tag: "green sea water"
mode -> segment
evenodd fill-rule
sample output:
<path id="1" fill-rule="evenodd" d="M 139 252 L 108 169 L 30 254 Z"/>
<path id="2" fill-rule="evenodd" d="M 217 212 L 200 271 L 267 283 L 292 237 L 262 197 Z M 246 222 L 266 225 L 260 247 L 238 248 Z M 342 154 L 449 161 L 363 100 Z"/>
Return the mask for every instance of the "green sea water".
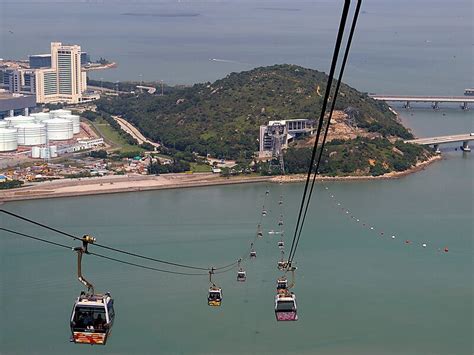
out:
<path id="1" fill-rule="evenodd" d="M 288 324 L 276 322 L 272 313 L 279 254 L 276 236 L 266 234 L 256 242 L 257 259 L 243 263 L 248 275 L 246 283 L 237 283 L 235 271 L 215 276 L 224 291 L 222 308 L 209 308 L 206 303 L 207 277 L 166 275 L 86 256 L 84 271 L 99 291 L 110 291 L 115 298 L 116 318 L 112 336 L 106 348 L 68 344 L 68 320 L 73 302 L 82 288 L 75 276 L 75 256 L 74 252 L 3 234 L 0 239 L 0 315 L 0 354 L 55 354 L 74 353 L 147 354 L 158 353 L 237 354 L 241 353 L 356 354 L 471 354 L 473 327 L 472 249 L 473 237 L 473 156 L 452 152 L 446 160 L 436 163 L 424 171 L 398 180 L 342 183 L 318 184 L 296 257 L 298 267 L 294 291 L 298 298 L 299 321 Z M 213 187 L 6 203 L 5 208 L 78 235 L 89 233 L 97 237 L 101 243 L 156 257 L 205 267 L 227 264 L 245 253 L 255 233 L 267 185 L 250 185 Z M 264 230 L 277 229 L 279 194 L 283 194 L 287 244 L 295 222 L 297 205 L 302 191 L 302 184 L 269 185 L 270 194 L 266 204 L 270 214 L 264 218 Z M 2 215 L 1 225 L 74 246 L 69 240 Z M 377 233 L 348 217 L 333 200 L 375 229 Z M 437 250 L 448 246 L 448 254 Z"/>
<path id="2" fill-rule="evenodd" d="M 82 288 L 75 276 L 76 261 L 74 252 L 0 233 L 0 354 L 267 354 L 473 354 L 473 249 L 474 153 L 462 153 L 454 146 L 442 147 L 444 159 L 421 172 L 397 180 L 318 183 L 296 256 L 297 268 L 295 292 L 297 296 L 299 320 L 291 324 L 275 322 L 273 308 L 279 251 L 276 236 L 267 235 L 256 243 L 257 259 L 244 262 L 248 282 L 237 284 L 235 270 L 216 276 L 216 282 L 224 289 L 223 307 L 211 308 L 206 305 L 207 276 L 178 276 L 158 273 L 85 256 L 84 273 L 100 291 L 110 291 L 115 299 L 116 318 L 111 339 L 105 348 L 69 344 L 69 317 L 73 303 Z M 112 80 L 136 79 L 141 72 L 143 77 L 177 83 L 211 80 L 259 65 L 289 62 L 327 71 L 337 10 L 335 3 L 325 1 L 303 2 L 266 1 L 256 6 L 254 2 L 116 1 L 113 7 L 110 1 L 68 4 L 41 0 L 0 2 L 0 57 L 25 57 L 29 54 L 45 52 L 51 39 L 80 44 L 93 55 L 118 60 L 119 69 L 93 75 Z M 270 190 L 263 230 L 277 229 L 279 194 L 283 194 L 287 246 L 292 235 L 303 184 L 273 185 L 251 184 L 6 203 L 2 207 L 75 234 L 92 234 L 103 244 L 173 261 L 207 267 L 227 264 L 245 253 L 253 239 L 266 189 Z M 472 83 L 472 2 L 463 0 L 451 1 L 366 1 L 345 78 L 352 86 L 369 92 L 458 95 Z M 417 107 L 409 111 L 397 107 L 402 120 L 418 137 L 473 132 L 474 113 L 443 105 L 440 111 Z M 0 225 L 74 246 L 68 239 L 1 215 Z M 160 14 L 199 12 L 200 17 L 123 16 L 125 12 Z M 61 24 L 61 38 L 57 38 L 57 28 L 46 24 Z M 366 223 L 366 228 L 349 216 L 353 215 Z M 129 257 L 118 256 L 130 262 L 143 262 Z M 119 256 L 94 247 L 95 252 Z M 209 61 L 213 58 L 231 60 L 227 62 Z"/>

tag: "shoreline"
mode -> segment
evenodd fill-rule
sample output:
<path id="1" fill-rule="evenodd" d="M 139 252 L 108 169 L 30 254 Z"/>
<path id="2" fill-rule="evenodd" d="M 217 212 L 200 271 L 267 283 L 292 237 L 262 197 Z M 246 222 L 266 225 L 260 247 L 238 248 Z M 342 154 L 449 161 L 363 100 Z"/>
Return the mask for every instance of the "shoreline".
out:
<path id="1" fill-rule="evenodd" d="M 383 175 L 375 176 L 337 176 L 333 177 L 327 176 L 317 176 L 315 181 L 358 181 L 381 180 L 388 180 L 397 179 L 423 170 L 434 162 L 439 161 L 445 159 L 440 155 L 435 155 L 425 161 L 418 163 L 414 166 L 404 171 L 398 172 L 390 172 Z M 289 183 L 306 181 L 307 174 L 295 174 L 293 175 L 289 175 L 279 176 L 273 177 L 272 181 L 277 182 Z"/>
<path id="2" fill-rule="evenodd" d="M 278 176 L 239 176 L 227 178 L 210 173 L 200 173 L 190 174 L 182 173 L 180 174 L 167 174 L 156 176 L 143 175 L 121 176 L 75 179 L 66 179 L 39 183 L 35 185 L 16 189 L 0 191 L 0 204 L 5 202 L 40 199 L 97 195 L 158 190 L 240 184 L 269 182 L 274 183 L 294 183 L 306 181 L 306 174 L 301 174 Z M 357 181 L 380 180 L 397 179 L 425 169 L 428 166 L 435 162 L 443 159 L 441 155 L 436 155 L 403 172 L 393 172 L 378 176 L 360 176 L 332 177 L 318 176 L 316 181 Z"/>

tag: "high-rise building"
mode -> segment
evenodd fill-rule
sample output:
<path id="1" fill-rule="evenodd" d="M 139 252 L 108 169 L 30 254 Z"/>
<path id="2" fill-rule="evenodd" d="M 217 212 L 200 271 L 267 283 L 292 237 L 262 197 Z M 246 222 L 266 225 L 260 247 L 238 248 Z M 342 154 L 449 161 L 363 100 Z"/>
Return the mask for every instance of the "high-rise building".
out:
<path id="1" fill-rule="evenodd" d="M 82 101 L 82 93 L 86 90 L 85 75 L 81 70 L 81 47 L 77 45 L 64 45 L 59 42 L 51 42 L 51 67 L 36 69 L 36 95 L 38 103 L 51 103 L 55 102 L 78 103 Z"/>
<path id="2" fill-rule="evenodd" d="M 4 68 L 0 68 L 0 89 L 4 89 L 11 93 L 35 94 L 35 74 L 33 70 L 26 69 L 20 68 L 10 68 L 6 67 Z"/>
<path id="3" fill-rule="evenodd" d="M 83 93 L 87 92 L 87 75 L 85 70 L 83 71 L 81 67 L 87 64 L 89 60 L 86 52 L 81 52 L 81 47 L 77 45 L 64 45 L 59 42 L 51 42 L 51 54 L 33 55 L 29 57 L 29 68 L 24 65 L 14 65 L 8 64 L 0 66 L 0 89 L 4 89 L 12 93 L 36 95 L 37 103 L 64 103 L 73 104 L 96 99 L 97 97 L 88 96 L 83 98 Z"/>

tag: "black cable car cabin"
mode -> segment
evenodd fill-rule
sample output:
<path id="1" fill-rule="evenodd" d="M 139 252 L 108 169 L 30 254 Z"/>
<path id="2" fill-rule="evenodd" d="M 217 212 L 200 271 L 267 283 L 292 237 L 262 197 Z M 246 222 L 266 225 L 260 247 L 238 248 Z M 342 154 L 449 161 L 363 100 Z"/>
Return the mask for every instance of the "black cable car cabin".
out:
<path id="1" fill-rule="evenodd" d="M 221 306 L 222 300 L 222 290 L 221 288 L 214 285 L 209 288 L 208 301 L 208 305 L 211 306 Z"/>
<path id="2" fill-rule="evenodd" d="M 70 322 L 71 332 L 71 342 L 80 344 L 101 345 L 105 345 L 111 333 L 115 315 L 113 303 L 110 293 L 89 295 L 83 292 L 81 292 L 74 305 L 71 316 Z"/>
<path id="3" fill-rule="evenodd" d="M 241 282 L 245 282 L 246 280 L 246 272 L 244 270 L 240 269 L 237 273 L 237 281 Z"/>

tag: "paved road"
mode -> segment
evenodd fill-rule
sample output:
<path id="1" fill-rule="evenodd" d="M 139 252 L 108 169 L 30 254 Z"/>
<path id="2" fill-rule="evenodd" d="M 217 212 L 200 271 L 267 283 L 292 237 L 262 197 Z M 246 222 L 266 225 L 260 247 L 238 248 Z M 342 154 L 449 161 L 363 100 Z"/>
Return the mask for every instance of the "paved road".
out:
<path id="1" fill-rule="evenodd" d="M 154 146 L 155 147 L 160 147 L 160 144 L 158 143 L 153 142 L 148 139 L 134 126 L 130 123 L 124 119 L 118 116 L 112 116 L 121 127 L 124 131 L 128 133 L 140 143 L 138 144 L 148 143 Z"/>

